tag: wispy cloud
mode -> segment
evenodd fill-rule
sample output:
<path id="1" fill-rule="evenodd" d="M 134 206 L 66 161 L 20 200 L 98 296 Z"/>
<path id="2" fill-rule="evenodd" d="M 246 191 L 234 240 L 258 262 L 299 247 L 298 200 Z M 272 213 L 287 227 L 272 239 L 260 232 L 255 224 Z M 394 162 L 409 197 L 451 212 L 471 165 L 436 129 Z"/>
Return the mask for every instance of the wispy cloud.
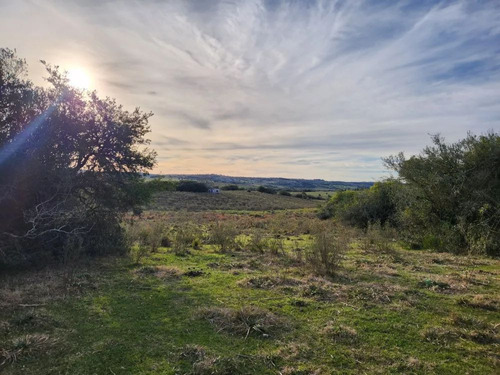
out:
<path id="1" fill-rule="evenodd" d="M 159 170 L 166 172 L 212 172 L 245 175 L 273 175 L 338 179 L 373 179 L 385 174 L 380 157 L 399 151 L 418 152 L 428 141 L 428 134 L 439 132 L 451 140 L 463 137 L 467 130 L 480 132 L 500 126 L 500 3 L 493 1 L 474 2 L 462 1 L 265 1 L 110 1 L 0 1 L 0 45 L 14 47 L 36 67 L 35 59 L 42 58 L 65 67 L 80 64 L 91 71 L 97 88 L 102 94 L 114 96 L 128 106 L 138 106 L 154 112 L 152 139 L 161 156 Z"/>

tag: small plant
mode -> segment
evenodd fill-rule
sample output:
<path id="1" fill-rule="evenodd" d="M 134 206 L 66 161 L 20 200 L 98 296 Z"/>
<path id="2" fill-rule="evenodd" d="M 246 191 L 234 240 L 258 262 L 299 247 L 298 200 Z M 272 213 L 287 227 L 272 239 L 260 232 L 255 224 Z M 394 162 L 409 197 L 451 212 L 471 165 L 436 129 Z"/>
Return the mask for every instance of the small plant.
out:
<path id="1" fill-rule="evenodd" d="M 191 223 L 186 223 L 181 226 L 177 227 L 174 232 L 173 239 L 172 249 L 175 254 L 181 256 L 187 255 L 189 252 L 189 248 L 199 248 L 201 245 L 201 232 L 199 228 L 195 225 Z"/>
<path id="2" fill-rule="evenodd" d="M 285 251 L 284 242 L 282 238 L 273 238 L 268 240 L 268 247 L 271 254 L 276 255 L 284 255 Z"/>
<path id="3" fill-rule="evenodd" d="M 149 253 L 149 248 L 146 246 L 139 244 L 140 245 L 136 245 L 131 248 L 130 253 L 135 264 L 139 264 L 144 257 Z"/>
<path id="4" fill-rule="evenodd" d="M 263 254 L 268 246 L 268 240 L 265 236 L 263 231 L 259 230 L 255 230 L 251 235 L 248 245 L 248 247 L 250 251 Z"/>
<path id="5" fill-rule="evenodd" d="M 358 338 L 357 332 L 354 328 L 341 324 L 337 324 L 330 320 L 321 332 L 323 335 L 331 339 L 337 343 L 348 344 L 352 344 L 356 342 Z"/>
<path id="6" fill-rule="evenodd" d="M 340 265 L 341 262 L 345 253 L 349 247 L 350 239 L 345 228 L 338 228 L 329 230 L 325 228 L 319 230 L 314 236 L 313 241 L 306 254 L 306 260 L 311 265 L 315 272 L 326 275 L 333 275 Z"/>
<path id="7" fill-rule="evenodd" d="M 282 331 L 286 329 L 288 325 L 284 319 L 268 311 L 252 306 L 246 306 L 239 309 L 222 308 L 218 307 L 206 308 L 200 310 L 200 315 L 207 320 L 216 328 L 217 332 L 224 332 L 231 334 L 247 337 L 252 334 L 262 337 L 268 337 L 272 335 L 277 335 Z"/>
<path id="8" fill-rule="evenodd" d="M 235 247 L 236 247 L 236 243 L 235 239 L 238 234 L 237 229 L 231 224 L 218 222 L 211 227 L 210 234 L 210 242 L 216 246 L 220 252 L 225 252 L 230 250 Z"/>
<path id="9" fill-rule="evenodd" d="M 161 245 L 164 237 L 164 225 L 158 222 L 150 223 L 136 223 L 131 225 L 126 228 L 126 236 L 128 244 L 130 247 L 130 253 L 135 263 L 139 263 L 143 257 L 150 253 L 156 252 Z"/>

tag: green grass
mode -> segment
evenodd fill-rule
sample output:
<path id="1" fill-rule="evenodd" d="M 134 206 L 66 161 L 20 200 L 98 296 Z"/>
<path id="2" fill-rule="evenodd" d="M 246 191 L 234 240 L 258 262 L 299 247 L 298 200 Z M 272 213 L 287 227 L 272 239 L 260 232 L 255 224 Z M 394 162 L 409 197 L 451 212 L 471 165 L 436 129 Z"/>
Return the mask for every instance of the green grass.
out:
<path id="1" fill-rule="evenodd" d="M 313 274 L 307 265 L 297 260 L 293 248 L 305 248 L 311 239 L 307 233 L 285 235 L 286 257 L 240 251 L 219 255 L 212 245 L 204 244 L 201 250 L 191 250 L 188 256 L 175 256 L 169 248 L 163 248 L 134 265 L 129 258 L 106 259 L 92 262 L 72 273 L 65 268 L 3 275 L 0 291 L 0 357 L 17 352 L 0 370 L 4 374 L 329 374 L 397 374 L 494 374 L 498 368 L 499 322 L 499 261 L 490 259 L 461 257 L 424 251 L 408 251 L 397 247 L 381 252 L 355 241 L 335 278 L 323 278 Z M 286 322 L 267 336 L 254 329 L 247 335 L 232 332 L 232 322 L 220 326 L 211 323 L 199 310 L 221 307 L 247 312 L 252 305 Z M 189 277 L 187 271 L 203 271 L 197 277 Z M 256 224 L 262 218 L 258 215 L 252 217 Z M 234 220 L 240 220 L 240 214 L 233 214 Z"/>

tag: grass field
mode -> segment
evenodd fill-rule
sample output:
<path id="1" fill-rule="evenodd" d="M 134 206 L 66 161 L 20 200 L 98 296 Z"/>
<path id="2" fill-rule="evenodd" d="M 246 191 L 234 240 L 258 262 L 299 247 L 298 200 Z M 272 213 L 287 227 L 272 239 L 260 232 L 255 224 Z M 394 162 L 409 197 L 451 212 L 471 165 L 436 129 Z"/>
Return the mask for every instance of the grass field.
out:
<path id="1" fill-rule="evenodd" d="M 388 239 L 368 238 L 359 233 L 353 233 L 350 248 L 334 276 L 321 276 L 308 266 L 303 255 L 310 242 L 313 227 L 321 224 L 310 209 L 272 212 L 146 212 L 141 223 L 165 223 L 171 237 L 179 228 L 198 227 L 203 238 L 214 222 L 230 223 L 244 239 L 259 230 L 284 243 L 280 251 L 254 251 L 248 243 L 225 253 L 203 239 L 198 249 L 189 248 L 183 255 L 176 255 L 173 247 L 162 247 L 135 263 L 130 257 L 112 258 L 90 262 L 77 270 L 66 267 L 3 274 L 0 283 L 0 370 L 3 374 L 358 374 L 498 374 L 499 357 L 500 261 L 491 259 L 462 257 L 425 251 L 407 251 Z"/>
<path id="2" fill-rule="evenodd" d="M 175 211 L 183 210 L 190 211 L 234 210 L 246 210 L 253 211 L 272 210 L 291 209 L 316 207 L 318 202 L 300 198 L 278 195 L 267 194 L 254 191 L 223 191 L 219 194 L 167 191 L 156 194 L 154 200 L 150 205 L 148 209 L 164 211 L 162 210 Z"/>
<path id="3" fill-rule="evenodd" d="M 327 200 L 336 193 L 333 191 L 309 191 L 311 192 L 306 192 L 307 195 L 314 198 L 320 198 L 324 200 Z"/>

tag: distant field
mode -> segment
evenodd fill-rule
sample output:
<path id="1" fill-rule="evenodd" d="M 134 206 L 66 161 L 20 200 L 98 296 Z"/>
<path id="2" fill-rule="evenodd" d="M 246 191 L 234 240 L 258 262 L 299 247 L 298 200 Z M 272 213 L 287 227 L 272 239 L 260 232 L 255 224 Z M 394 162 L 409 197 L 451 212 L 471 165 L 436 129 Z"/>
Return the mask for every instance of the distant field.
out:
<path id="1" fill-rule="evenodd" d="M 242 210 L 255 211 L 272 210 L 289 209 L 312 208 L 317 207 L 318 201 L 286 196 L 267 194 L 258 192 L 236 191 L 223 191 L 219 194 L 180 192 L 162 192 L 157 194 L 152 202 L 147 208 L 153 210 L 180 211 L 178 210 L 195 211 L 232 210 Z"/>
<path id="2" fill-rule="evenodd" d="M 311 197 L 317 198 L 317 197 L 327 200 L 336 192 L 332 191 L 313 191 L 311 192 L 306 192 L 307 195 Z"/>
<path id="3" fill-rule="evenodd" d="M 337 181 L 327 181 L 320 179 L 302 179 L 284 178 L 242 177 L 207 174 L 191 175 L 171 174 L 169 175 L 153 175 L 150 177 L 163 177 L 168 179 L 181 180 L 193 180 L 203 182 L 210 185 L 221 186 L 229 184 L 235 184 L 244 187 L 248 187 L 255 188 L 263 185 L 278 190 L 298 191 L 307 190 L 338 190 L 353 189 L 368 188 L 374 184 L 371 182 L 359 182 Z"/>

